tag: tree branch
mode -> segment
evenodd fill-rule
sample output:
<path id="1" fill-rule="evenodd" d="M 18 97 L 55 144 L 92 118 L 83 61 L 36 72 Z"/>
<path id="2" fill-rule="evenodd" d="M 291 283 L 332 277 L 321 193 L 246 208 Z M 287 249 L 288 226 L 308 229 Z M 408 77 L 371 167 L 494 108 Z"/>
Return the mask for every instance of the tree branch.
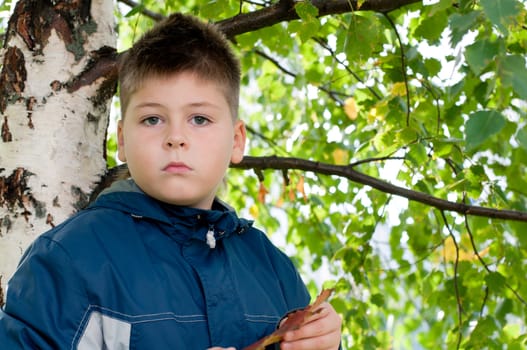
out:
<path id="1" fill-rule="evenodd" d="M 256 11 L 238 15 L 224 20 L 217 23 L 226 35 L 231 39 L 238 35 L 271 26 L 281 22 L 294 20 L 299 18 L 295 10 L 295 1 L 289 0 L 281 0 L 275 4 Z M 318 8 L 320 17 L 329 15 L 346 13 L 359 10 L 364 11 L 374 11 L 384 13 L 388 13 L 401 7 L 415 3 L 421 2 L 421 0 L 366 0 L 359 8 L 357 0 L 313 0 L 312 4 Z M 161 14 L 150 11 L 144 7 L 140 12 L 144 15 L 154 20 L 159 21 L 165 17 Z M 133 0 L 117 0 L 133 8 L 140 6 L 140 4 Z"/>
<path id="2" fill-rule="evenodd" d="M 372 187 L 382 192 L 391 194 L 406 198 L 410 200 L 434 207 L 442 211 L 456 212 L 468 216 L 488 217 L 489 218 L 527 222 L 527 212 L 516 211 L 512 210 L 503 210 L 485 207 L 469 205 L 462 203 L 453 202 L 432 196 L 432 195 L 404 188 L 370 176 L 357 171 L 353 169 L 353 165 L 336 165 L 306 160 L 298 158 L 269 156 L 270 157 L 259 157 L 245 156 L 242 162 L 235 164 L 231 164 L 230 168 L 243 169 L 252 169 L 258 174 L 267 169 L 282 170 L 289 170 L 293 169 L 313 172 L 317 174 L 338 176 L 346 178 L 351 181 L 360 184 Z M 90 202 L 93 201 L 100 192 L 117 180 L 129 177 L 128 169 L 126 163 L 118 166 L 108 169 L 107 173 L 101 177 L 101 180 L 90 196 Z"/>
<path id="3" fill-rule="evenodd" d="M 502 210 L 453 202 L 435 197 L 429 194 L 407 189 L 370 176 L 354 170 L 352 166 L 346 166 L 323 163 L 297 158 L 269 157 L 254 157 L 246 156 L 240 164 L 231 164 L 232 168 L 261 170 L 268 169 L 282 170 L 287 169 L 294 169 L 313 172 L 319 174 L 340 176 L 348 179 L 353 182 L 369 186 L 383 192 L 396 195 L 434 207 L 440 210 L 455 212 L 466 215 L 527 222 L 527 212 L 523 212 L 511 210 Z"/>
<path id="4" fill-rule="evenodd" d="M 277 24 L 281 22 L 299 19 L 295 9 L 295 1 L 279 1 L 279 2 L 263 9 L 235 16 L 217 23 L 225 34 L 230 38 L 248 32 L 254 31 Z M 421 0 L 368 0 L 362 4 L 360 8 L 357 6 L 358 0 L 313 0 L 312 3 L 318 9 L 320 17 L 351 12 L 358 10 L 365 11 L 374 11 L 386 13 L 410 4 L 421 2 Z"/>

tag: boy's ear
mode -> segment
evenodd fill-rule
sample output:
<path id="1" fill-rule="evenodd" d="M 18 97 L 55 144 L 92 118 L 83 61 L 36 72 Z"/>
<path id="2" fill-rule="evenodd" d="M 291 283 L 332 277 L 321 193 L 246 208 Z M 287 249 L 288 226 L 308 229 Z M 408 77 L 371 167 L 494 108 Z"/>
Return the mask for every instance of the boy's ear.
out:
<path id="1" fill-rule="evenodd" d="M 233 151 L 231 157 L 231 163 L 236 164 L 241 162 L 243 158 L 245 148 L 246 138 L 246 131 L 245 124 L 240 120 L 236 120 L 234 127 L 234 134 Z"/>
<path id="2" fill-rule="evenodd" d="M 126 157 L 124 147 L 123 123 L 123 122 L 122 119 L 118 121 L 117 130 L 117 137 L 118 155 L 118 159 L 122 162 L 126 162 Z"/>

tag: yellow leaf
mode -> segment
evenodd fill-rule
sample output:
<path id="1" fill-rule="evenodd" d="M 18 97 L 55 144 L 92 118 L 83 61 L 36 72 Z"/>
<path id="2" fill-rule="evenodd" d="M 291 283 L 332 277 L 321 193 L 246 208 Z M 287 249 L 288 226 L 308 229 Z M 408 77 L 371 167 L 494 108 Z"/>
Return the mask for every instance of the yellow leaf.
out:
<path id="1" fill-rule="evenodd" d="M 252 205 L 249 209 L 249 211 L 252 217 L 256 219 L 257 217 L 258 219 L 259 214 L 259 210 L 257 205 Z"/>
<path id="2" fill-rule="evenodd" d="M 445 239 L 443 249 L 441 253 L 445 261 L 450 262 L 455 262 L 456 258 L 456 246 L 451 236 Z M 462 247 L 458 245 L 458 261 L 474 261 L 478 260 L 477 255 L 471 250 L 467 250 Z M 485 256 L 489 251 L 489 246 L 478 253 L 480 257 Z"/>
<path id="3" fill-rule="evenodd" d="M 349 155 L 347 151 L 341 149 L 337 149 L 333 152 L 333 156 L 335 164 L 341 165 L 348 164 L 349 160 Z"/>
<path id="4" fill-rule="evenodd" d="M 395 83 L 392 88 L 392 92 L 394 95 L 401 96 L 406 96 L 407 92 L 406 89 L 406 85 L 402 82 L 397 82 L 399 83 Z"/>
<path id="5" fill-rule="evenodd" d="M 367 119 L 367 120 L 369 124 L 372 124 L 378 119 L 377 110 L 374 106 L 374 108 L 371 108 L 368 114 Z"/>
<path id="6" fill-rule="evenodd" d="M 456 259 L 456 247 L 452 238 L 450 236 L 445 239 L 443 246 L 442 255 L 445 261 L 450 262 L 455 261 Z"/>
<path id="7" fill-rule="evenodd" d="M 316 113 L 312 112 L 314 113 L 311 113 L 310 118 L 313 123 L 315 123 L 319 122 L 319 117 Z"/>
<path id="8" fill-rule="evenodd" d="M 344 110 L 347 116 L 352 120 L 356 120 L 358 115 L 358 108 L 355 99 L 351 97 L 352 98 L 347 98 L 344 103 Z"/>

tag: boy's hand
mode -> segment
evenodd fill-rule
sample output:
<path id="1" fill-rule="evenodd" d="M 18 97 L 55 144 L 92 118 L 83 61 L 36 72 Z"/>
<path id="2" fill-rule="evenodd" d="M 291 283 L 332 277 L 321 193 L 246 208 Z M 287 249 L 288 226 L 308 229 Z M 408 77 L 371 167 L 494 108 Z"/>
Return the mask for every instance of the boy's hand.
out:
<path id="1" fill-rule="evenodd" d="M 308 322 L 298 329 L 285 333 L 283 340 L 280 346 L 281 350 L 335 350 L 339 348 L 341 337 L 341 331 L 342 319 L 336 312 L 332 306 L 325 301 L 319 308 L 321 311 L 310 316 Z"/>

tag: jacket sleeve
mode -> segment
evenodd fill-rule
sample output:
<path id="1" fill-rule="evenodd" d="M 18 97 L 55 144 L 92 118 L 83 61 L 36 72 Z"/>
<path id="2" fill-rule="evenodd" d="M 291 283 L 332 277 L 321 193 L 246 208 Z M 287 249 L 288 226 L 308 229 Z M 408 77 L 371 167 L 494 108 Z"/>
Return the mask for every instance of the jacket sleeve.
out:
<path id="1" fill-rule="evenodd" d="M 279 281 L 281 286 L 281 292 L 287 304 L 287 313 L 291 311 L 304 308 L 310 303 L 310 295 L 298 271 L 289 257 L 279 249 L 274 246 L 274 255 L 273 264 Z"/>
<path id="2" fill-rule="evenodd" d="M 74 265 L 72 259 L 62 248 L 59 244 L 45 237 L 40 237 L 32 244 L 23 257 L 15 273 L 8 283 L 6 295 L 6 303 L 0 313 L 0 338 L 1 348 L 13 350 L 22 349 L 71 349 L 83 321 L 83 309 L 87 303 L 87 297 L 77 274 L 74 270 Z"/>
<path id="3" fill-rule="evenodd" d="M 298 271 L 289 257 L 276 247 L 277 253 L 277 258 L 278 264 L 275 263 L 275 267 L 278 271 L 278 275 L 282 277 L 280 279 L 284 296 L 288 302 L 289 310 L 276 325 L 277 330 L 280 326 L 281 322 L 290 314 L 295 311 L 305 308 L 310 302 L 310 298 L 309 293 Z M 280 350 L 279 343 L 268 345 L 265 350 Z M 342 350 L 342 344 L 339 345 L 339 350 Z"/>

